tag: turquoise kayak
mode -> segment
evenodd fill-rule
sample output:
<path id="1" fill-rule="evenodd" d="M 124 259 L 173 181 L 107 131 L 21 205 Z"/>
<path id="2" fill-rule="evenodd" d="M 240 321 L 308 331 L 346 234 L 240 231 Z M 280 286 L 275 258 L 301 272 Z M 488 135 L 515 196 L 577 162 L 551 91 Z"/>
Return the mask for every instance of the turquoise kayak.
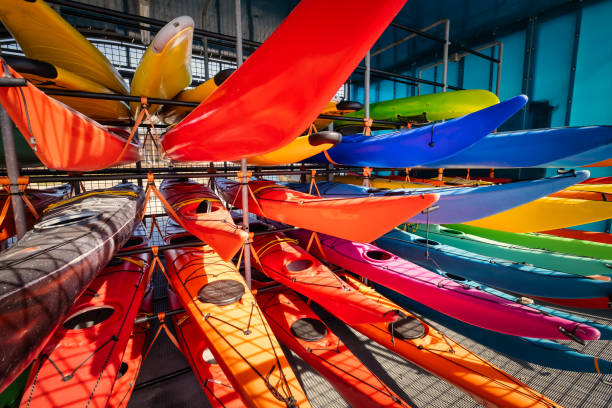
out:
<path id="1" fill-rule="evenodd" d="M 561 272 L 585 276 L 612 274 L 612 260 L 604 260 L 571 255 L 540 249 L 534 249 L 483 238 L 456 230 L 437 225 L 430 225 L 427 232 L 427 225 L 421 224 L 408 224 L 408 230 L 423 238 L 427 236 L 431 239 L 446 245 L 472 252 L 482 255 L 506 260 Z M 612 256 L 612 252 L 608 254 Z"/>
<path id="2" fill-rule="evenodd" d="M 516 358 L 531 363 L 562 370 L 589 373 L 612 374 L 612 362 L 590 355 L 586 354 L 567 346 L 548 340 L 513 336 L 494 332 L 465 323 L 447 316 L 408 298 L 381 285 L 373 284 L 376 290 L 400 306 L 417 313 L 465 336 L 469 337 L 477 342 L 500 352 L 512 358 Z"/>
<path id="3" fill-rule="evenodd" d="M 612 296 L 612 282 L 608 282 L 546 269 L 486 256 L 449 246 L 433 240 L 428 240 L 396 228 L 375 241 L 378 246 L 391 252 L 398 256 L 431 270 L 437 271 L 452 279 L 469 279 L 498 289 L 529 296 L 563 299 L 586 299 L 608 297 Z"/>

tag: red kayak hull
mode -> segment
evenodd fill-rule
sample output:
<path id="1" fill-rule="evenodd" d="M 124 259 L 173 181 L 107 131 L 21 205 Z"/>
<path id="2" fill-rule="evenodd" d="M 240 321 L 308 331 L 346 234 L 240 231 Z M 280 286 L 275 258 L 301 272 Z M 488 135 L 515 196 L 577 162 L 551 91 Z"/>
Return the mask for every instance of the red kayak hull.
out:
<path id="1" fill-rule="evenodd" d="M 287 144 L 300 135 L 318 116 L 402 7 L 406 0 L 381 0 L 374 2 L 367 0 L 302 0 L 269 38 L 207 99 L 164 135 L 162 144 L 169 158 L 179 161 L 231 161 L 273 151 Z M 316 29 L 305 29 L 316 22 Z"/>
<path id="2" fill-rule="evenodd" d="M 562 237 L 589 241 L 598 242 L 606 244 L 612 244 L 612 234 L 603 232 L 586 231 L 570 229 L 557 229 L 555 230 L 541 231 L 542 234 L 547 234 Z"/>

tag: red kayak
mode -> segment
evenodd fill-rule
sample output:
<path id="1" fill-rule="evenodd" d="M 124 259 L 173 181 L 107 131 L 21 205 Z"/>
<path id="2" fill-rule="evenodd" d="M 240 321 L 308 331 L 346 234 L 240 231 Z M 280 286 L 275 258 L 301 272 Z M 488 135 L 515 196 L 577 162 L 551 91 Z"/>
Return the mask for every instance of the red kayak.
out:
<path id="1" fill-rule="evenodd" d="M 242 408 L 246 407 L 239 395 L 235 390 L 221 368 L 216 362 L 201 333 L 199 328 L 192 320 L 187 313 L 172 316 L 172 318 L 181 350 L 187 359 L 202 388 L 213 408 Z M 168 287 L 168 298 L 171 309 L 177 309 L 183 307 L 171 287 Z"/>
<path id="2" fill-rule="evenodd" d="M 599 177 L 597 178 L 591 178 L 581 182 L 580 184 L 611 184 L 612 182 L 612 177 Z"/>
<path id="3" fill-rule="evenodd" d="M 249 187 L 257 201 L 249 194 L 249 212 L 274 220 L 302 228 L 358 242 L 371 242 L 424 209 L 430 206 L 438 200 L 439 194 L 407 195 L 398 195 L 351 198 L 340 197 L 324 198 L 296 191 L 269 181 L 249 181 Z M 240 208 L 242 201 L 240 190 L 240 183 L 222 178 L 217 178 L 216 182 L 224 199 Z"/>
<path id="4" fill-rule="evenodd" d="M 577 230 L 567 228 L 569 229 L 558 229 L 545 231 L 541 231 L 542 234 L 547 234 L 562 237 L 589 241 L 598 242 L 606 244 L 612 244 L 612 233 Z"/>
<path id="5" fill-rule="evenodd" d="M 25 195 L 29 200 L 40 216 L 45 208 L 50 204 L 58 201 L 68 196 L 70 192 L 70 185 L 64 185 L 41 190 L 33 189 L 25 189 Z M 16 234 L 12 205 L 8 204 L 9 194 L 4 190 L 0 192 L 0 208 L 4 208 L 5 204 L 9 206 L 4 216 L 0 221 L 0 242 L 12 237 Z M 36 222 L 35 217 L 24 203 L 27 227 L 30 230 Z"/>
<path id="6" fill-rule="evenodd" d="M 119 253 L 98 275 L 71 308 L 67 318 L 55 333 L 33 365 L 21 405 L 21 407 L 106 407 L 114 384 L 120 371 L 122 357 L 127 344 L 150 277 L 149 272 L 149 254 L 122 257 Z M 127 243 L 124 249 L 131 249 L 143 245 L 143 236 L 137 236 Z"/>
<path id="7" fill-rule="evenodd" d="M 29 83 L 24 87 L 0 87 L 0 101 L 19 130 L 26 139 L 42 163 L 50 169 L 69 171 L 90 171 L 103 169 L 112 166 L 134 162 L 140 160 L 139 145 L 133 140 L 128 144 L 126 135 L 115 133 L 91 119 L 48 96 Z M 1 74 L 17 78 L 22 78 L 19 74 L 7 65 L 4 60 L 0 59 Z"/>
<path id="8" fill-rule="evenodd" d="M 377 40 L 404 4 L 406 0 L 381 0 L 374 2 L 367 0 L 302 0 L 275 31 L 209 98 L 204 101 L 183 120 L 164 135 L 162 144 L 169 158 L 179 161 L 229 161 L 273 151 L 289 143 L 313 122 Z M 314 21 L 317 26 L 316 30 L 306 30 Z"/>
<path id="9" fill-rule="evenodd" d="M 179 217 L 175 221 L 201 240 L 209 245 L 225 260 L 230 260 L 243 245 L 248 236 L 247 232 L 237 227 L 229 213 L 211 189 L 199 183 L 185 179 L 165 179 L 160 186 L 160 192 L 168 202 Z"/>
<path id="10" fill-rule="evenodd" d="M 282 288 L 268 289 L 264 287 L 257 290 L 256 297 L 257 301 L 276 337 L 308 364 L 326 378 L 352 407 L 408 407 L 409 405 L 403 401 L 369 370 L 325 324 L 295 292 Z"/>
<path id="11" fill-rule="evenodd" d="M 267 276 L 298 292 L 321 305 L 340 319 L 349 324 L 373 323 L 378 322 L 393 322 L 397 320 L 398 315 L 379 305 L 351 288 L 324 265 L 298 245 L 298 241 L 290 238 L 281 233 L 270 233 L 261 235 L 255 235 L 252 243 L 253 265 Z M 268 230 L 267 224 L 259 223 L 252 223 L 250 231 L 259 232 Z"/>
<path id="12" fill-rule="evenodd" d="M 144 358 L 143 354 L 147 343 L 150 325 L 147 323 L 134 324 L 134 326 L 123 355 L 119 373 L 112 390 L 107 407 L 112 408 L 122 408 L 127 406 L 132 394 Z M 140 309 L 140 313 L 147 314 L 153 312 L 153 287 L 149 286 L 144 296 Z"/>

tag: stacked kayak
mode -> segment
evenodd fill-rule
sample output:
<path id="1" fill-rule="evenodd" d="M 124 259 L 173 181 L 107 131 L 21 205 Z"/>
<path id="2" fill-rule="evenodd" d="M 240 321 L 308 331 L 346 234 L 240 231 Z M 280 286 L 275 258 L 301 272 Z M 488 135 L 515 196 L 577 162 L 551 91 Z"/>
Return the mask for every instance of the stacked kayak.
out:
<path id="1" fill-rule="evenodd" d="M 585 276 L 612 274 L 611 260 L 599 259 L 565 254 L 546 250 L 529 248 L 513 245 L 476 236 L 457 230 L 436 225 L 426 225 L 421 224 L 410 230 L 422 238 L 426 238 L 457 248 L 487 256 L 530 265 L 545 269 Z M 612 258 L 612 251 L 607 255 Z"/>
<path id="2" fill-rule="evenodd" d="M 260 216 L 292 225 L 361 242 L 370 242 L 432 204 L 439 198 L 436 194 L 425 194 L 412 196 L 340 198 L 324 198 L 296 191 L 269 181 L 250 181 L 247 186 L 250 190 L 248 202 L 249 211 Z M 218 177 L 216 183 L 225 201 L 238 207 L 242 207 L 241 183 Z"/>
<path id="3" fill-rule="evenodd" d="M 612 282 L 599 280 L 581 276 L 548 270 L 520 263 L 507 261 L 482 255 L 445 245 L 433 240 L 428 240 L 396 228 L 375 241 L 378 246 L 391 252 L 398 256 L 431 270 L 439 271 L 447 276 L 457 280 L 470 279 L 499 289 L 530 296 L 566 299 L 585 299 L 603 297 L 608 297 L 612 295 Z"/>
<path id="4" fill-rule="evenodd" d="M 325 155 L 321 154 L 312 157 L 308 162 L 317 163 L 329 163 L 366 167 L 392 167 L 399 168 L 412 167 L 448 157 L 469 147 L 492 132 L 525 105 L 527 99 L 524 95 L 520 95 L 503 102 L 459 118 L 440 123 L 436 123 L 412 129 L 402 129 L 395 132 L 369 136 L 358 134 L 343 136 L 342 142 L 337 146 L 327 151 Z"/>
<path id="5" fill-rule="evenodd" d="M 342 137 L 340 133 L 329 131 L 321 131 L 316 133 L 300 136 L 285 146 L 272 152 L 254 156 L 248 159 L 248 163 L 252 165 L 257 165 L 266 166 L 287 164 L 304 161 L 306 159 L 321 152 L 325 151 L 340 143 Z"/>
<path id="6" fill-rule="evenodd" d="M 90 171 L 137 161 L 140 157 L 138 144 L 133 141 L 128 142 L 126 136 L 108 129 L 91 119 L 75 111 L 40 91 L 33 85 L 28 83 L 26 87 L 0 87 L 0 102 L 43 164 L 51 169 L 73 171 Z M 2 75 L 19 78 L 22 77 L 1 59 Z"/>
<path id="7" fill-rule="evenodd" d="M 345 274 L 344 279 L 353 287 L 370 298 L 390 309 L 400 309 L 404 315 L 402 319 L 391 326 L 376 324 L 352 325 L 354 329 L 415 364 L 451 383 L 469 394 L 477 401 L 487 407 L 517 406 L 550 407 L 557 405 L 500 369 L 451 339 L 425 322 L 383 296 L 372 288 Z"/>
<path id="8" fill-rule="evenodd" d="M 499 98 L 494 94 L 485 90 L 462 90 L 458 91 L 415 96 L 373 103 L 370 104 L 370 117 L 377 120 L 394 121 L 398 123 L 413 122 L 420 123 L 452 119 L 486 108 L 499 102 Z M 343 121 L 338 119 L 334 121 L 334 128 L 342 131 L 347 134 L 346 129 L 355 128 L 355 122 Z M 356 113 L 349 113 L 343 116 L 358 118 L 364 118 L 364 111 L 359 109 Z M 377 124 L 376 129 L 385 127 Z"/>
<path id="9" fill-rule="evenodd" d="M 340 101 L 331 100 L 327 105 L 320 113 L 324 115 L 337 116 L 347 116 L 356 111 L 361 110 L 363 106 L 360 102 L 344 100 Z M 317 118 L 313 123 L 317 130 L 323 130 L 335 121 L 329 119 Z"/>
<path id="10" fill-rule="evenodd" d="M 300 2 L 267 40 L 207 99 L 164 135 L 162 144 L 168 156 L 175 161 L 214 161 L 235 160 L 273 151 L 289 143 L 303 132 L 316 118 L 405 3 L 405 0 L 385 0 L 374 4 L 367 0 L 329 2 L 324 0 L 305 0 Z M 303 30 L 313 21 L 317 21 L 318 30 Z M 321 61 L 325 61 L 325 69 L 321 69 Z"/>
<path id="11" fill-rule="evenodd" d="M 48 205 L 69 196 L 70 190 L 70 185 L 64 185 L 41 190 L 33 189 L 26 189 L 24 193 L 26 197 L 31 203 L 39 216 Z M 16 233 L 13 211 L 10 202 L 10 196 L 5 190 L 0 193 L 0 208 L 8 207 L 3 218 L 0 222 L 0 241 L 3 241 L 15 235 Z M 25 209 L 26 217 L 26 224 L 28 229 L 32 228 L 36 221 L 34 215 L 26 205 Z"/>
<path id="12" fill-rule="evenodd" d="M 0 341 L 6 357 L 0 360 L 0 390 L 24 369 L 41 351 L 43 346 L 63 320 L 73 303 L 104 266 L 109 262 L 116 252 L 128 239 L 140 217 L 144 198 L 143 190 L 131 184 L 121 184 L 107 190 L 94 190 L 49 206 L 32 230 L 28 232 L 14 245 L 0 254 L 0 279 L 3 283 L 0 292 Z"/>
<path id="13" fill-rule="evenodd" d="M 466 222 L 476 220 L 499 213 L 506 214 L 508 210 L 526 204 L 572 185 L 589 177 L 589 171 L 581 171 L 574 174 L 567 174 L 548 178 L 497 185 L 491 185 L 467 187 L 432 187 L 388 190 L 375 188 L 388 183 L 379 184 L 377 179 L 370 180 L 372 188 L 356 185 L 327 182 L 320 182 L 316 184 L 324 197 L 360 197 L 411 196 L 417 194 L 439 194 L 439 199 L 436 203 L 436 210 L 424 213 L 417 213 L 408 220 L 412 222 L 424 223 L 428 222 L 437 224 Z M 361 184 L 361 178 L 353 176 L 337 176 L 335 180 L 356 184 Z M 289 184 L 289 186 L 300 191 L 305 191 L 309 186 Z M 507 219 L 507 223 L 512 223 L 513 219 Z"/>
<path id="14" fill-rule="evenodd" d="M 422 268 L 369 244 L 360 244 L 322 235 L 321 242 L 323 254 L 330 262 L 352 272 L 397 290 L 418 301 L 429 305 L 439 311 L 474 325 L 509 334 L 543 338 L 558 339 L 577 338 L 581 340 L 591 340 L 599 338 L 599 332 L 594 328 L 558 317 L 549 315 L 532 308 L 484 292 L 474 287 L 468 287 Z M 304 244 L 307 233 L 303 231 L 297 231 L 293 233 Z"/>
<path id="15" fill-rule="evenodd" d="M 392 322 L 397 320 L 397 315 L 379 306 L 349 287 L 323 264 L 297 245 L 297 241 L 288 238 L 281 233 L 268 232 L 270 233 L 255 236 L 252 245 L 253 265 L 267 276 L 298 292 L 323 306 L 340 319 L 349 324 L 355 324 L 373 322 Z M 252 224 L 252 232 L 262 232 L 268 230 L 263 223 Z"/>
<path id="16" fill-rule="evenodd" d="M 230 260 L 242 246 L 248 235 L 245 231 L 236 226 L 229 213 L 211 189 L 199 183 L 185 179 L 165 179 L 160 186 L 160 192 L 173 209 L 178 218 L 174 220 L 191 233 L 210 246 L 225 260 Z M 169 215 L 174 218 L 174 214 Z"/>
<path id="17" fill-rule="evenodd" d="M 192 339 L 204 338 L 213 356 L 245 404 L 250 407 L 281 407 L 292 406 L 309 407 L 308 401 L 281 349 L 248 287 L 232 263 L 225 261 L 208 245 L 165 250 L 164 255 L 169 282 L 189 317 L 197 324 L 198 336 Z M 165 242 L 169 244 L 185 243 L 189 234 L 180 228 L 168 223 L 165 229 Z"/>
<path id="18" fill-rule="evenodd" d="M 377 290 L 401 306 L 418 313 L 452 330 L 462 334 L 486 346 L 512 357 L 532 363 L 561 370 L 567 370 L 579 372 L 603 374 L 610 373 L 612 369 L 612 362 L 579 352 L 567 346 L 548 340 L 511 336 L 487 330 L 473 326 L 447 316 L 423 305 L 407 297 L 380 285 L 375 285 Z"/>
<path id="19" fill-rule="evenodd" d="M 403 401 L 367 368 L 311 309 L 295 292 L 281 288 L 274 288 L 270 289 L 263 287 L 258 289 L 256 297 L 259 305 L 274 333 L 279 339 L 283 343 L 326 378 L 351 406 L 358 407 L 410 407 Z"/>
<path id="20" fill-rule="evenodd" d="M 101 407 L 107 405 L 121 367 L 122 358 L 131 335 L 135 319 L 140 307 L 150 277 L 149 254 L 125 257 L 119 252 L 118 257 L 114 258 L 98 275 L 72 307 L 63 323 L 53 335 L 32 367 L 24 397 L 21 403 L 21 407 L 41 407 L 56 406 L 69 407 L 96 406 Z"/>
<path id="21" fill-rule="evenodd" d="M 584 240 L 592 242 L 597 242 L 605 244 L 612 244 L 612 234 L 603 232 L 585 231 L 574 229 L 556 229 L 552 230 L 541 231 L 542 233 L 562 237 L 580 240 Z"/>

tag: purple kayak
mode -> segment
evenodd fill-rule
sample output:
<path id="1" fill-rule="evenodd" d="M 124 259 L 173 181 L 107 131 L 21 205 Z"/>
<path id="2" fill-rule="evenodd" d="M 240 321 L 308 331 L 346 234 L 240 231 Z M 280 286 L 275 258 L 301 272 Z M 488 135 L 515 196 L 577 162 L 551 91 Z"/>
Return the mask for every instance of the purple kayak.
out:
<path id="1" fill-rule="evenodd" d="M 325 257 L 329 262 L 394 290 L 436 310 L 470 324 L 490 330 L 507 334 L 535 338 L 568 340 L 568 338 L 579 342 L 598 339 L 600 335 L 598 330 L 590 326 L 547 314 L 539 310 L 485 292 L 449 279 L 411 263 L 371 244 L 358 243 L 318 233 Z M 306 246 L 311 236 L 311 231 L 297 230 L 286 233 L 299 241 L 301 245 Z M 320 255 L 317 245 L 312 245 L 316 255 Z"/>

